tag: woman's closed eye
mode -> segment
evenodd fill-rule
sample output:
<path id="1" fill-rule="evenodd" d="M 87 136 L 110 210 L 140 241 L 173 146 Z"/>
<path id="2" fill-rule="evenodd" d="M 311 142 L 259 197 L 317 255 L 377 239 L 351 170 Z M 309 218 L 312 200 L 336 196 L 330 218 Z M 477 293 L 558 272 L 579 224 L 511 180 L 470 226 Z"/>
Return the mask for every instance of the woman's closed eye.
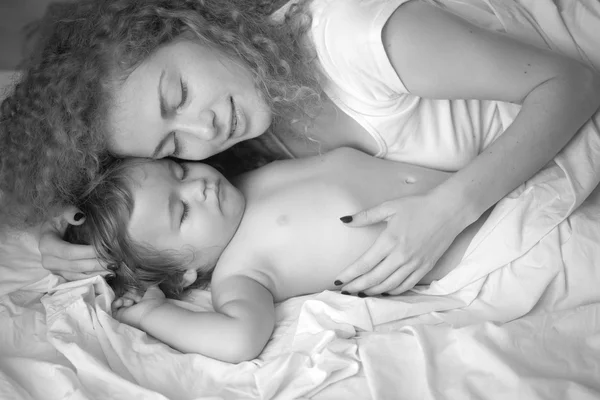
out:
<path id="1" fill-rule="evenodd" d="M 181 100 L 178 106 L 177 105 L 177 110 L 180 110 L 186 103 L 188 96 L 188 89 L 187 84 L 182 80 L 184 79 L 180 79 L 181 95 Z"/>
<path id="2" fill-rule="evenodd" d="M 181 171 L 180 174 L 180 179 L 183 180 L 188 176 L 189 171 L 189 167 L 187 164 L 183 163 L 179 163 L 178 165 L 179 165 Z"/>
<path id="3" fill-rule="evenodd" d="M 180 78 L 181 97 L 180 104 L 174 109 L 177 111 L 181 110 L 185 105 L 187 101 L 188 95 L 188 88 L 186 83 Z M 172 132 L 173 140 L 173 151 L 171 155 L 173 157 L 177 157 L 181 154 L 182 146 L 180 142 L 176 132 Z"/>

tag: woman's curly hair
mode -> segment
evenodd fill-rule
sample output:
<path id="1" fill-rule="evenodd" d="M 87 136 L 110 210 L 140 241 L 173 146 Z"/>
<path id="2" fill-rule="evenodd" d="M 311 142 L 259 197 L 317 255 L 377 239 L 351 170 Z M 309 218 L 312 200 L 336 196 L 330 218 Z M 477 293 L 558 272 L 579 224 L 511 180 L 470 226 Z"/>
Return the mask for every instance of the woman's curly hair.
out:
<path id="1" fill-rule="evenodd" d="M 56 209 L 76 202 L 88 189 L 89 185 L 111 159 L 107 146 L 110 128 L 106 123 L 113 91 L 129 74 L 155 50 L 185 32 L 194 34 L 205 44 L 219 48 L 225 53 L 242 61 L 254 74 L 256 86 L 272 109 L 276 128 L 283 130 L 290 115 L 313 116 L 320 105 L 321 92 L 318 75 L 312 66 L 314 56 L 301 39 L 310 26 L 310 16 L 305 11 L 309 0 L 302 1 L 288 11 L 285 23 L 273 24 L 266 13 L 271 11 L 269 1 L 223 0 L 81 0 L 51 5 L 36 30 L 31 55 L 20 68 L 24 73 L 12 94 L 0 105 L 0 193 L 4 211 L 10 211 L 26 223 L 33 224 L 51 216 Z"/>
<path id="2" fill-rule="evenodd" d="M 138 242 L 129 235 L 128 228 L 134 206 L 131 188 L 135 183 L 132 172 L 138 166 L 149 161 L 145 159 L 116 159 L 108 165 L 103 173 L 96 176 L 76 204 L 86 218 L 82 225 L 68 225 L 64 238 L 67 242 L 93 246 L 99 258 L 107 267 L 115 272 L 115 277 L 107 280 L 118 298 L 129 291 L 142 294 L 149 286 L 158 285 L 168 298 L 180 299 L 186 289 L 208 287 L 215 265 L 199 265 L 202 260 L 195 259 L 192 254 L 173 251 L 159 251 L 146 244 Z M 188 287 L 184 287 L 184 275 L 186 266 L 192 262 L 197 269 L 197 280 Z"/>

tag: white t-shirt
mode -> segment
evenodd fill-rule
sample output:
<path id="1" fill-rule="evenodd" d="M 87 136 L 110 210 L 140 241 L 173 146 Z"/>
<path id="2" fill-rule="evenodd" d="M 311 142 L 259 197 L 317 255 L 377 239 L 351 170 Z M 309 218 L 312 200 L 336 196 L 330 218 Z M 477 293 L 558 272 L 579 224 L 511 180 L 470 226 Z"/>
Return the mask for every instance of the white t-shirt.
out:
<path id="1" fill-rule="evenodd" d="M 410 94 L 391 64 L 383 46 L 381 34 L 386 21 L 398 7 L 410 0 L 314 0 L 311 5 L 313 20 L 311 33 L 321 66 L 328 80 L 324 85 L 324 90 L 336 105 L 355 120 L 370 133 L 379 146 L 378 157 L 446 170 L 457 170 L 466 165 L 505 130 L 519 110 L 519 106 L 493 101 L 465 100 L 436 100 L 421 98 Z M 489 13 L 493 19 L 493 12 L 482 9 L 478 13 Z"/>

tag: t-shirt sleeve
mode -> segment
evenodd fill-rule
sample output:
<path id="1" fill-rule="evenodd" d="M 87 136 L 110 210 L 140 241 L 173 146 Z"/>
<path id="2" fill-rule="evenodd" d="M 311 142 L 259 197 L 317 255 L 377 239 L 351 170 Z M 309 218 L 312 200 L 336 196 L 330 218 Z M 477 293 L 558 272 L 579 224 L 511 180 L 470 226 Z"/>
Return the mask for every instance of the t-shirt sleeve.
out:
<path id="1" fill-rule="evenodd" d="M 312 34 L 318 56 L 323 70 L 332 83 L 354 97 L 363 98 L 370 98 L 374 101 L 384 101 L 408 92 L 389 60 L 382 41 L 382 29 L 389 18 L 398 7 L 410 0 L 314 0 Z"/>

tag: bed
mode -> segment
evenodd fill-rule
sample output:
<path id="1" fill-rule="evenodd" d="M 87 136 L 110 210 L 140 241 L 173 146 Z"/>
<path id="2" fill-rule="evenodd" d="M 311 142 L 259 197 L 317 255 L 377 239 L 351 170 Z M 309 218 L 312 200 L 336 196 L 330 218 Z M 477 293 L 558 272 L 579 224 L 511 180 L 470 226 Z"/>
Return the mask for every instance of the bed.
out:
<path id="1" fill-rule="evenodd" d="M 3 233 L 0 239 L 0 398 L 5 399 L 383 399 L 600 399 L 600 188 L 600 115 L 596 114 L 562 152 L 539 173 L 500 202 L 472 242 L 459 267 L 438 282 L 416 288 L 407 295 L 388 298 L 361 298 L 328 292 L 290 299 L 276 305 L 276 330 L 259 359 L 234 365 L 197 355 L 184 355 L 111 317 L 110 304 L 115 294 L 100 277 L 69 283 L 41 268 L 36 230 Z M 595 0 L 443 0 L 441 5 L 481 24 L 576 57 L 600 70 L 600 4 Z M 193 291 L 181 305 L 200 310 L 211 308 L 209 292 Z"/>

